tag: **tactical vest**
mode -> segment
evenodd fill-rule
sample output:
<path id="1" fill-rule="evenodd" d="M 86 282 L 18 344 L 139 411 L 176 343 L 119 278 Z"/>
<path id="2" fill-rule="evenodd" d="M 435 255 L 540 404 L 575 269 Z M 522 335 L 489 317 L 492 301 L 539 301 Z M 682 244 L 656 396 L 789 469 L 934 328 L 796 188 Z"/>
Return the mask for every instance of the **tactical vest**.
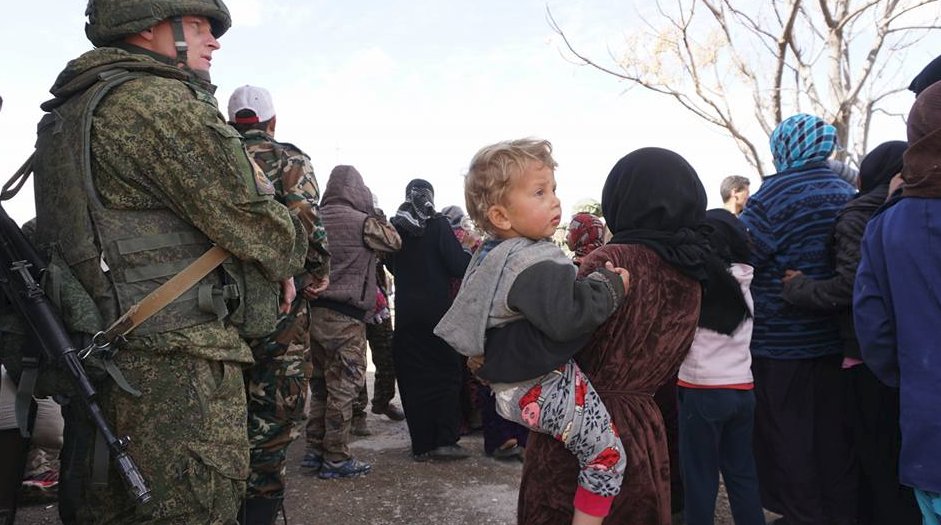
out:
<path id="1" fill-rule="evenodd" d="M 365 245 L 363 237 L 364 226 L 367 214 L 344 205 L 329 204 L 321 207 L 321 218 L 329 236 L 331 256 L 330 287 L 321 294 L 321 298 L 345 304 L 364 311 L 369 311 L 375 307 L 376 299 L 376 275 L 375 268 L 377 257 L 375 253 Z"/>
<path id="2" fill-rule="evenodd" d="M 72 330 L 93 333 L 108 326 L 125 311 L 191 263 L 211 246 L 209 238 L 168 209 L 131 210 L 106 208 L 100 200 L 92 176 L 91 128 L 95 107 L 112 89 L 127 81 L 149 75 L 179 78 L 175 68 L 155 66 L 145 71 L 131 71 L 112 65 L 86 72 L 88 87 L 60 104 L 43 105 L 47 112 L 40 122 L 33 166 L 37 221 L 36 245 L 50 260 L 50 279 L 56 272 L 74 275 L 97 306 L 102 326 L 68 326 Z M 134 333 L 140 335 L 168 332 L 222 318 L 227 313 L 223 299 L 227 295 L 238 295 L 233 286 L 224 289 L 219 272 L 212 272 L 199 283 L 138 327 Z M 45 288 L 53 295 L 58 283 L 48 281 Z"/>

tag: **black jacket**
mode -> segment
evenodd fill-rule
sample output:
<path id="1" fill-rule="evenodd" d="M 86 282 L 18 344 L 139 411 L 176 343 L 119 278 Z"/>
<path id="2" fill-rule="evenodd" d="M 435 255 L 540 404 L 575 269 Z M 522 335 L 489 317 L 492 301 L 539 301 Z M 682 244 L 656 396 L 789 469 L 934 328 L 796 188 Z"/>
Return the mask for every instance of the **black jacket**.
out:
<path id="1" fill-rule="evenodd" d="M 852 309 L 853 289 L 857 267 L 861 258 L 860 245 L 868 220 L 887 198 L 888 185 L 883 185 L 848 202 L 839 212 L 830 238 L 830 250 L 835 276 L 825 280 L 814 280 L 801 275 L 794 278 L 783 287 L 782 296 L 786 301 L 799 307 L 826 312 L 837 312 L 840 326 L 840 335 L 844 342 L 844 353 L 846 357 L 861 358 L 853 322 Z"/>

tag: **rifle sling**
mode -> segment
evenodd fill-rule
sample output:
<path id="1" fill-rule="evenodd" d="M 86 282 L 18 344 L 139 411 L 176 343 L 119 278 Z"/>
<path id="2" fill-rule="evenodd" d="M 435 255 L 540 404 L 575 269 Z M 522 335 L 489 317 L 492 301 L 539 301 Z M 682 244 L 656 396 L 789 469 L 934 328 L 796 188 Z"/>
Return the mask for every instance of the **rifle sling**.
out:
<path id="1" fill-rule="evenodd" d="M 231 254 L 226 250 L 218 246 L 213 246 L 196 260 L 130 308 L 117 320 L 97 339 L 96 344 L 111 343 L 127 334 L 187 291 L 227 259 Z"/>

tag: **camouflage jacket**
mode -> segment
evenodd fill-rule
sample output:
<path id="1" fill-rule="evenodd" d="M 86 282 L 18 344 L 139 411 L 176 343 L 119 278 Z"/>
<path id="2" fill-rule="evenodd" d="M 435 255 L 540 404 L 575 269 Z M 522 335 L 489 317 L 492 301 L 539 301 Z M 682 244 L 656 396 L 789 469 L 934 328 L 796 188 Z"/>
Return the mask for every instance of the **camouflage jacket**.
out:
<path id="1" fill-rule="evenodd" d="M 159 74 L 160 68 L 172 68 L 146 56 L 104 46 L 88 52 L 68 63 L 50 91 L 56 98 L 42 106 L 49 111 L 65 103 L 84 89 L 90 72 L 115 65 L 151 73 L 117 86 L 99 103 L 91 123 L 90 163 L 97 197 L 108 209 L 141 210 L 167 209 L 202 232 L 212 242 L 230 251 L 238 260 L 255 263 L 268 280 L 279 281 L 300 271 L 307 245 L 303 229 L 272 196 L 273 188 L 264 176 L 253 168 L 239 134 L 223 120 L 210 86 L 167 73 Z M 144 336 L 129 333 L 127 349 L 160 352 L 182 352 L 210 359 L 251 362 L 251 354 L 236 330 L 218 319 L 182 329 Z M 69 225 L 58 225 L 63 233 L 57 234 L 55 224 L 43 224 L 45 210 L 37 204 L 38 227 L 53 236 L 68 234 Z"/>
<path id="2" fill-rule="evenodd" d="M 307 275 L 300 275 L 299 289 L 315 280 L 321 280 L 329 275 L 329 267 L 330 255 L 327 242 L 327 235 L 322 223 L 319 210 L 320 190 L 309 157 L 297 147 L 291 144 L 277 141 L 271 136 L 261 130 L 250 130 L 243 134 L 246 148 L 254 161 L 261 169 L 272 183 L 275 190 L 275 198 L 298 216 L 308 233 L 308 247 L 305 266 Z"/>

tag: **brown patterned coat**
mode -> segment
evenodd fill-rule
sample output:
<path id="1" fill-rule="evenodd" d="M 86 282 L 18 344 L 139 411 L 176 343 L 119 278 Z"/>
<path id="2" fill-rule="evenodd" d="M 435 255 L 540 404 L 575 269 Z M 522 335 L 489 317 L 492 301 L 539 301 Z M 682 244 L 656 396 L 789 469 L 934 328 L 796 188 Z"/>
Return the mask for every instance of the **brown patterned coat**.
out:
<path id="1" fill-rule="evenodd" d="M 651 249 L 638 245 L 608 245 L 594 251 L 583 260 L 580 269 L 582 275 L 592 272 L 609 260 L 616 266 L 627 268 L 631 273 L 631 285 L 623 303 L 607 322 L 597 330 L 589 343 L 575 358 L 589 377 L 604 401 L 620 433 L 627 456 L 627 467 L 622 488 L 605 523 L 623 525 L 668 525 L 670 521 L 670 471 L 664 423 L 653 396 L 658 387 L 673 377 L 690 346 L 699 316 L 701 290 L 699 285 L 664 262 Z M 527 525 L 572 523 L 572 500 L 576 487 L 578 467 L 575 457 L 550 436 L 530 434 L 519 497 L 518 522 Z"/>

